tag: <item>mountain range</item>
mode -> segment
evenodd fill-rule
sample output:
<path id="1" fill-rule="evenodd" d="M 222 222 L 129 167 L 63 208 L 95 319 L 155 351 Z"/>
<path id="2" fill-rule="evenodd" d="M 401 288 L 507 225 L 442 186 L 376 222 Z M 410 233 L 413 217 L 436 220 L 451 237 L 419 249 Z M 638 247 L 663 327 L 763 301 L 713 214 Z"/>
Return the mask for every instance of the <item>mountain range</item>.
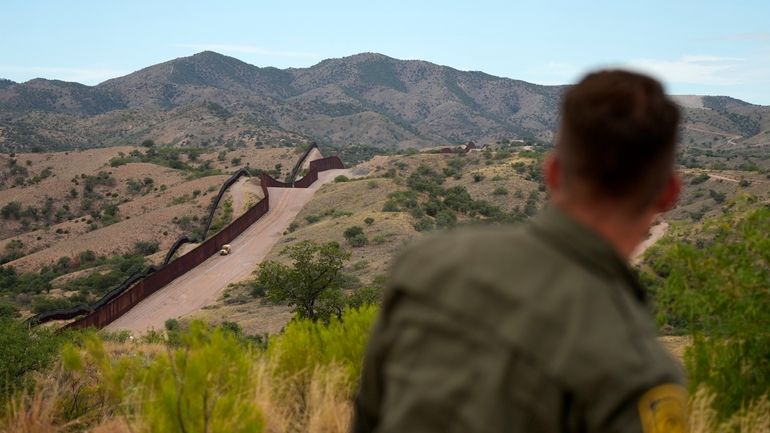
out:
<path id="1" fill-rule="evenodd" d="M 557 126 L 559 101 L 567 86 L 544 86 L 474 71 L 463 71 L 419 60 L 399 60 L 371 52 L 338 59 L 327 59 L 311 67 L 283 69 L 256 66 L 207 50 L 189 57 L 173 59 L 93 86 L 40 78 L 21 83 L 0 79 L 0 148 L 7 151 L 37 148 L 48 149 L 136 144 L 147 139 L 175 145 L 206 145 L 239 142 L 256 145 L 310 138 L 329 145 L 365 144 L 380 147 L 421 147 L 460 143 L 470 140 L 482 142 L 516 139 L 550 142 Z M 691 144 L 719 142 L 727 145 L 764 146 L 770 143 L 770 107 L 753 105 L 730 97 L 686 96 L 677 98 L 685 114 L 681 141 Z"/>

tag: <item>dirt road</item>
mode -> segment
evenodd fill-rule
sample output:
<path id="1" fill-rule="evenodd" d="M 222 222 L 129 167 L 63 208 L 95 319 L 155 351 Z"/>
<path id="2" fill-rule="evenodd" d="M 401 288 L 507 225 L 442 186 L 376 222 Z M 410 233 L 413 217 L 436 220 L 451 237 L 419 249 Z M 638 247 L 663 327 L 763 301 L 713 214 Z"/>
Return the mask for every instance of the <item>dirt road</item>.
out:
<path id="1" fill-rule="evenodd" d="M 650 247 L 655 244 L 658 240 L 664 236 L 668 228 L 669 224 L 665 221 L 661 221 L 652 227 L 651 226 L 649 237 L 638 245 L 636 249 L 632 254 L 631 260 L 632 264 L 638 264 L 642 260 L 644 252 Z"/>
<path id="2" fill-rule="evenodd" d="M 111 331 L 128 330 L 136 334 L 144 333 L 150 329 L 163 329 L 166 319 L 183 317 L 196 311 L 207 305 L 214 303 L 228 284 L 241 281 L 247 278 L 264 258 L 279 239 L 298 213 L 321 186 L 341 174 L 350 175 L 350 170 L 331 170 L 319 173 L 319 179 L 310 188 L 304 189 L 269 188 L 270 202 L 270 211 L 231 243 L 233 252 L 227 256 L 214 255 L 199 266 L 175 280 L 170 284 L 144 300 L 126 314 L 106 327 Z"/>
<path id="3" fill-rule="evenodd" d="M 708 173 L 708 176 L 713 179 L 722 180 L 730 182 L 737 183 L 739 182 L 739 180 L 732 178 L 720 175 L 719 175 Z"/>

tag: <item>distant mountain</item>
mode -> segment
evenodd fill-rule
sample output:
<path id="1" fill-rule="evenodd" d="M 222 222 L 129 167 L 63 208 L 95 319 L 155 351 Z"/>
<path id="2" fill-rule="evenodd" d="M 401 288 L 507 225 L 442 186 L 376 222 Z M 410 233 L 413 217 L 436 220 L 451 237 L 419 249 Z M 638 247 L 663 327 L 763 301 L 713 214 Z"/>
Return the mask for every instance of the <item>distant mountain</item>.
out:
<path id="1" fill-rule="evenodd" d="M 484 142 L 516 138 L 550 142 L 558 121 L 558 105 L 565 86 L 544 86 L 472 71 L 463 71 L 418 60 L 398 60 L 380 54 L 366 53 L 338 59 L 325 60 L 309 68 L 293 69 L 261 68 L 209 51 L 187 57 L 175 59 L 93 86 L 37 78 L 22 84 L 0 79 L 0 147 L 7 149 L 41 147 L 85 147 L 136 143 L 148 137 L 162 143 L 202 145 L 238 141 L 259 143 L 302 137 L 336 145 L 360 143 L 381 146 L 424 146 L 476 141 Z M 698 143 L 709 134 L 732 140 L 754 140 L 758 145 L 768 141 L 766 132 L 770 127 L 770 107 L 755 106 L 729 97 L 679 97 L 685 113 L 684 142 Z"/>

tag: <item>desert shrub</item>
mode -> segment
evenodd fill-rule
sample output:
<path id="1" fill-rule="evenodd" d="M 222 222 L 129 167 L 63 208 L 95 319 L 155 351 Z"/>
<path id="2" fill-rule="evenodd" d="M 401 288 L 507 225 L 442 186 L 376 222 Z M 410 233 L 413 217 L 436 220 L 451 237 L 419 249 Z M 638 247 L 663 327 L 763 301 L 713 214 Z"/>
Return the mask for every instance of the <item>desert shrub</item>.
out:
<path id="1" fill-rule="evenodd" d="M 312 224 L 317 222 L 320 221 L 321 217 L 321 216 L 316 215 L 312 214 L 314 215 L 307 215 L 305 218 L 308 224 Z"/>
<path id="2" fill-rule="evenodd" d="M 367 287 L 362 287 L 355 290 L 350 294 L 348 296 L 347 302 L 349 307 L 354 308 L 359 308 L 372 305 L 377 306 L 381 302 L 382 296 L 382 290 L 377 287 L 365 286 Z"/>
<path id="3" fill-rule="evenodd" d="M 432 230 L 434 228 L 434 224 L 433 220 L 429 217 L 425 216 L 416 221 L 413 225 L 415 230 L 419 232 L 428 231 Z"/>
<path id="4" fill-rule="evenodd" d="M 705 173 L 701 173 L 693 178 L 690 182 L 691 185 L 697 185 L 705 182 L 709 180 L 709 175 Z"/>
<path id="5" fill-rule="evenodd" d="M 726 198 L 726 194 L 724 193 L 718 192 L 710 188 L 709 192 L 709 196 L 718 204 L 720 204 L 724 202 Z"/>
<path id="6" fill-rule="evenodd" d="M 81 264 L 85 264 L 95 262 L 97 259 L 95 252 L 91 250 L 87 250 L 80 252 L 78 255 L 78 259 Z"/>
<path id="7" fill-rule="evenodd" d="M 395 200 L 389 199 L 391 200 L 388 200 L 384 203 L 382 211 L 385 212 L 397 212 L 400 210 L 398 205 Z"/>
<path id="8" fill-rule="evenodd" d="M 420 165 L 415 172 L 412 173 L 407 179 L 407 184 L 411 190 L 422 192 L 431 192 L 435 193 L 439 192 L 441 188 L 440 186 L 444 181 L 444 177 L 433 169 L 426 165 Z"/>
<path id="9" fill-rule="evenodd" d="M 335 177 L 334 182 L 337 183 L 341 183 L 349 181 L 349 177 L 343 175 L 339 175 Z"/>
<path id="10" fill-rule="evenodd" d="M 377 181 L 373 180 L 369 180 L 367 183 L 367 188 L 370 189 L 375 189 L 379 187 L 379 185 Z"/>
<path id="11" fill-rule="evenodd" d="M 462 175 L 462 170 L 467 162 L 461 157 L 456 157 L 451 159 L 447 163 L 447 167 L 443 169 L 443 174 L 447 177 L 454 177 L 459 179 Z"/>
<path id="12" fill-rule="evenodd" d="M 14 201 L 9 202 L 0 209 L 0 214 L 3 219 L 19 219 L 21 216 L 22 207 L 20 202 Z"/>
<path id="13" fill-rule="evenodd" d="M 435 218 L 436 225 L 441 228 L 450 227 L 454 226 L 457 221 L 457 217 L 455 213 L 448 209 L 446 210 L 442 210 L 438 212 Z"/>
<path id="14" fill-rule="evenodd" d="M 493 191 L 493 195 L 506 195 L 510 192 L 504 187 L 498 187 Z"/>
<path id="15" fill-rule="evenodd" d="M 465 188 L 461 186 L 456 186 L 446 190 L 443 204 L 449 208 L 458 212 L 465 213 L 469 212 L 474 207 L 474 201 L 473 199 Z"/>
<path id="16" fill-rule="evenodd" d="M 133 250 L 135 253 L 140 255 L 145 256 L 151 255 L 159 251 L 159 243 L 156 241 L 137 241 L 134 245 Z"/>
<path id="17" fill-rule="evenodd" d="M 345 238 L 351 246 L 356 247 L 360 247 L 368 244 L 368 240 L 363 230 L 360 226 L 351 226 L 346 229 L 343 233 Z"/>
<path id="18" fill-rule="evenodd" d="M 370 217 L 368 217 L 364 219 L 364 223 L 369 226 L 371 226 L 374 222 L 375 221 L 374 218 Z"/>

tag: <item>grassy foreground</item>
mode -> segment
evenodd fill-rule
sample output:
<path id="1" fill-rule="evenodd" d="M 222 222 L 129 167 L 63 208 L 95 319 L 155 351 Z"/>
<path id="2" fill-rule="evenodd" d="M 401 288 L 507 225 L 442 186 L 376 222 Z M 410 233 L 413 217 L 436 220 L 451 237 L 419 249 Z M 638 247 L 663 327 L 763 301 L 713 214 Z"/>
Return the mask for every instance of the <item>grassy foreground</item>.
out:
<path id="1" fill-rule="evenodd" d="M 224 327 L 213 328 L 196 321 L 185 331 L 169 331 L 153 341 L 134 341 L 91 333 L 81 336 L 76 343 L 67 343 L 62 347 L 60 359 L 51 370 L 37 376 L 31 387 L 9 399 L 0 427 L 3 432 L 39 433 L 81 431 L 121 433 L 148 432 L 347 432 L 351 414 L 350 399 L 354 392 L 367 336 L 376 314 L 375 306 L 346 311 L 341 322 L 333 318 L 328 325 L 299 319 L 290 323 L 285 332 L 266 343 L 243 336 L 235 329 Z M 692 397 L 692 432 L 770 432 L 770 402 L 764 397 L 728 418 L 721 417 L 713 406 L 715 395 L 702 386 Z"/>

